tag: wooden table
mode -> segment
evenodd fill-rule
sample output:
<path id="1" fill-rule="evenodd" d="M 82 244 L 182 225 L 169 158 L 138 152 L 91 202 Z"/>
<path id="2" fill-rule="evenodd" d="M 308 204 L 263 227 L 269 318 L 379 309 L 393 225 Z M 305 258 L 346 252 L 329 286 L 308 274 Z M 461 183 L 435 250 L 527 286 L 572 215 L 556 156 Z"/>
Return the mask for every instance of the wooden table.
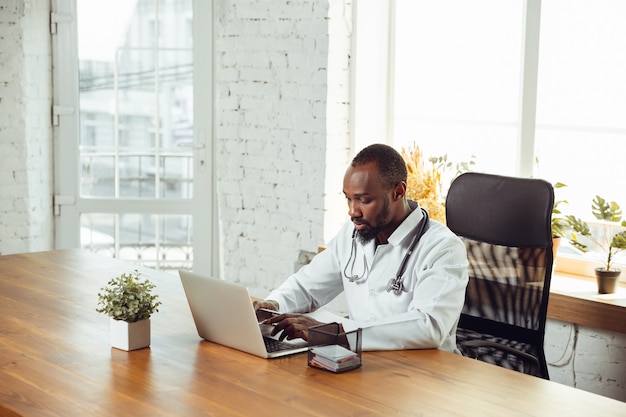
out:
<path id="1" fill-rule="evenodd" d="M 436 350 L 379 352 L 365 352 L 361 369 L 337 375 L 306 366 L 306 353 L 270 361 L 200 340 L 197 336 L 178 276 L 141 268 L 142 274 L 157 284 L 157 291 L 164 305 L 152 318 L 152 346 L 132 353 L 113 349 L 109 345 L 108 318 L 96 312 L 97 292 L 110 278 L 135 269 L 135 265 L 74 250 L 0 256 L 0 403 L 26 416 L 191 416 L 208 415 L 345 416 L 349 415 L 370 416 L 519 416 L 626 416 L 626 403 Z"/>

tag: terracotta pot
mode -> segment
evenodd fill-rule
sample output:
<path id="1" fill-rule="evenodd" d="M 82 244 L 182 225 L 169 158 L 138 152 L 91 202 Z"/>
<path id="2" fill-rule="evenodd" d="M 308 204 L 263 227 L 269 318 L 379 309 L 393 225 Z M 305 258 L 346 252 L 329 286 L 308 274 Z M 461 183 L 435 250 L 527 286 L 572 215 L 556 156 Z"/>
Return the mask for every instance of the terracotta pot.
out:
<path id="1" fill-rule="evenodd" d="M 555 263 L 559 246 L 560 246 L 561 240 L 562 239 L 560 236 L 556 236 L 554 237 L 553 238 L 553 264 Z"/>
<path id="2" fill-rule="evenodd" d="M 615 269 L 607 270 L 601 267 L 595 269 L 596 280 L 598 287 L 598 294 L 611 294 L 616 292 L 616 288 L 619 277 L 621 273 L 621 269 Z"/>

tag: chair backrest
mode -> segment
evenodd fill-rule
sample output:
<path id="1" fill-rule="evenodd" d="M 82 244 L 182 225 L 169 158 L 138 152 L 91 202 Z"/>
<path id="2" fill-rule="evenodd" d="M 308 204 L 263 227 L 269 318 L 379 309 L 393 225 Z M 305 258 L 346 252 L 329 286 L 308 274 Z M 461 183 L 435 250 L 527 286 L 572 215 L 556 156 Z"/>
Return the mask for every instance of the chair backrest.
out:
<path id="1" fill-rule="evenodd" d="M 457 335 L 459 347 L 463 353 L 491 363 L 548 378 L 543 343 L 553 259 L 550 221 L 554 202 L 554 191 L 551 184 L 543 180 L 469 172 L 461 175 L 454 180 L 448 192 L 446 202 L 446 220 L 448 227 L 465 242 L 468 254 L 470 279 Z"/>

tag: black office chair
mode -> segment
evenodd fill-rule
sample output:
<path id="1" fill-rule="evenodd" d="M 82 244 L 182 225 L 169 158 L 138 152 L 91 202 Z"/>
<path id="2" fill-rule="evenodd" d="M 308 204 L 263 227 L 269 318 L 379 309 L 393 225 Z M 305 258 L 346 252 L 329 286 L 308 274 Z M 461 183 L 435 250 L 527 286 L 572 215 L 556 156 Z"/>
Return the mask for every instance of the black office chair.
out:
<path id="1" fill-rule="evenodd" d="M 553 185 L 543 180 L 511 177 L 470 172 L 458 176 L 450 186 L 446 201 L 446 219 L 448 227 L 463 240 L 467 248 L 469 264 L 469 283 L 457 333 L 457 344 L 463 355 L 525 373 L 549 379 L 543 344 L 553 260 L 551 227 L 550 223 L 554 199 Z"/>

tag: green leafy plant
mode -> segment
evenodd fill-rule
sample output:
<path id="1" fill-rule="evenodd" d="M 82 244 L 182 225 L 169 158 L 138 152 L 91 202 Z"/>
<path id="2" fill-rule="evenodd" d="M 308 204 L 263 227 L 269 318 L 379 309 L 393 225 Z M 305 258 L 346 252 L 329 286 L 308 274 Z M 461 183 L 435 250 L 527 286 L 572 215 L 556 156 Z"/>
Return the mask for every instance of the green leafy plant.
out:
<path id="1" fill-rule="evenodd" d="M 454 172 L 450 178 L 450 182 L 463 173 L 471 171 L 472 166 L 476 164 L 475 160 L 476 156 L 471 154 L 469 161 L 463 161 L 455 163 L 448 161 L 448 157 L 446 153 L 442 156 L 430 157 L 428 160 L 436 171 L 441 173 L 442 176 L 446 175 L 449 170 L 454 169 Z"/>
<path id="2" fill-rule="evenodd" d="M 583 243 L 581 237 L 586 238 L 593 243 L 603 252 L 606 257 L 604 264 L 604 270 L 608 271 L 612 269 L 614 261 L 614 256 L 621 251 L 626 250 L 626 229 L 613 234 L 611 233 L 612 226 L 618 225 L 622 227 L 626 227 L 626 221 L 622 221 L 622 210 L 618 203 L 613 201 L 608 202 L 601 197 L 596 195 L 592 202 L 592 213 L 595 218 L 604 222 L 604 226 L 597 235 L 593 234 L 588 224 L 579 218 L 572 215 L 565 216 L 569 225 L 572 229 L 569 240 L 572 246 L 584 253 L 590 250 L 588 244 Z"/>
<path id="3" fill-rule="evenodd" d="M 553 206 L 551 221 L 551 229 L 553 238 L 561 237 L 566 236 L 567 232 L 569 228 L 569 223 L 566 217 L 562 212 L 559 207 L 562 204 L 566 204 L 569 202 L 566 200 L 556 200 Z M 560 182 L 557 182 L 552 186 L 556 189 L 562 188 L 568 186 Z"/>
<path id="4" fill-rule="evenodd" d="M 153 295 L 152 291 L 156 286 L 147 279 L 141 281 L 140 278 L 141 273 L 137 270 L 131 273 L 125 273 L 109 281 L 106 287 L 101 288 L 98 294 L 98 305 L 97 312 L 103 313 L 116 320 L 120 320 L 130 322 L 134 322 L 149 318 L 154 312 L 158 312 L 158 307 L 162 304 L 158 299 L 158 295 Z"/>

